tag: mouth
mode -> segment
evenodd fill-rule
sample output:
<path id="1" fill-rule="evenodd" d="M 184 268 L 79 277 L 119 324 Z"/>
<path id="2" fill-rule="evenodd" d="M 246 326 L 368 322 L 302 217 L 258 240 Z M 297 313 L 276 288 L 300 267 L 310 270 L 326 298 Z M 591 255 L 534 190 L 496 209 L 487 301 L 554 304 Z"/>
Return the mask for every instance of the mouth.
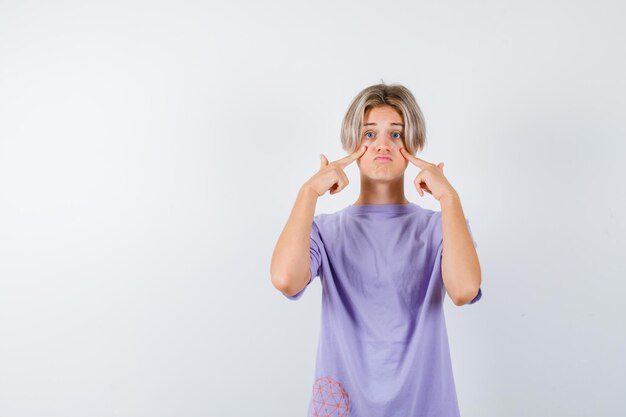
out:
<path id="1" fill-rule="evenodd" d="M 391 158 L 386 156 L 379 156 L 374 159 L 375 161 L 384 162 L 390 162 L 391 160 Z"/>

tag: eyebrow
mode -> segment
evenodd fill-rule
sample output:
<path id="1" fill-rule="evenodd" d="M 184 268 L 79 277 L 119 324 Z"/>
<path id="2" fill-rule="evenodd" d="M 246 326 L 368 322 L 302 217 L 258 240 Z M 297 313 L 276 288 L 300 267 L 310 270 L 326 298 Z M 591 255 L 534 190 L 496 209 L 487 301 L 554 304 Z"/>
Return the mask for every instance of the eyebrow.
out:
<path id="1" fill-rule="evenodd" d="M 404 124 L 402 123 L 393 123 L 393 122 L 389 124 L 394 125 L 396 125 L 404 127 Z M 362 126 L 374 125 L 377 125 L 377 123 L 366 123 Z"/>

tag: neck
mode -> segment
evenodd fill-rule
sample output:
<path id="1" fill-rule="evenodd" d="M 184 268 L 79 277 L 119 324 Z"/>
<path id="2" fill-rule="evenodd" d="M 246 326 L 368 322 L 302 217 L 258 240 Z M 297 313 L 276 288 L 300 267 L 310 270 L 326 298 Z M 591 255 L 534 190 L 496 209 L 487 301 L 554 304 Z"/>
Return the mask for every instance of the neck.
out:
<path id="1" fill-rule="evenodd" d="M 404 175 L 391 181 L 373 181 L 366 177 L 361 176 L 361 181 L 360 194 L 357 200 L 353 205 L 404 204 L 410 203 L 406 198 L 404 194 Z"/>

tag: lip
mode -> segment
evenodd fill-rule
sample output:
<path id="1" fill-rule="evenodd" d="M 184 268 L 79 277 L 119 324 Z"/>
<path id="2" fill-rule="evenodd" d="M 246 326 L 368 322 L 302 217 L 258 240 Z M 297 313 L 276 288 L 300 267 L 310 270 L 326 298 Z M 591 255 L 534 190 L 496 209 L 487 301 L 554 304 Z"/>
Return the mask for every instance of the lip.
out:
<path id="1" fill-rule="evenodd" d="M 373 160 L 387 161 L 391 161 L 391 158 L 387 156 L 378 156 Z"/>

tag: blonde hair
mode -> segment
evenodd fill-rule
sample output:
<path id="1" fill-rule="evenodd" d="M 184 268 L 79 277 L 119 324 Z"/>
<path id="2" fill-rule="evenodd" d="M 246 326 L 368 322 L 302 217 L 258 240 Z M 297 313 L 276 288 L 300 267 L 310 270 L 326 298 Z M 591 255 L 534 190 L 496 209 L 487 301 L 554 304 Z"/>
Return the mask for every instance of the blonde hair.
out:
<path id="1" fill-rule="evenodd" d="M 365 113 L 373 107 L 388 105 L 394 108 L 403 117 L 404 129 L 404 146 L 412 155 L 423 149 L 426 143 L 426 128 L 423 114 L 412 93 L 404 86 L 397 84 L 386 84 L 382 83 L 367 87 L 354 98 L 345 115 L 342 123 L 340 136 L 343 149 L 350 153 L 355 152 L 360 142 L 360 133 Z"/>

